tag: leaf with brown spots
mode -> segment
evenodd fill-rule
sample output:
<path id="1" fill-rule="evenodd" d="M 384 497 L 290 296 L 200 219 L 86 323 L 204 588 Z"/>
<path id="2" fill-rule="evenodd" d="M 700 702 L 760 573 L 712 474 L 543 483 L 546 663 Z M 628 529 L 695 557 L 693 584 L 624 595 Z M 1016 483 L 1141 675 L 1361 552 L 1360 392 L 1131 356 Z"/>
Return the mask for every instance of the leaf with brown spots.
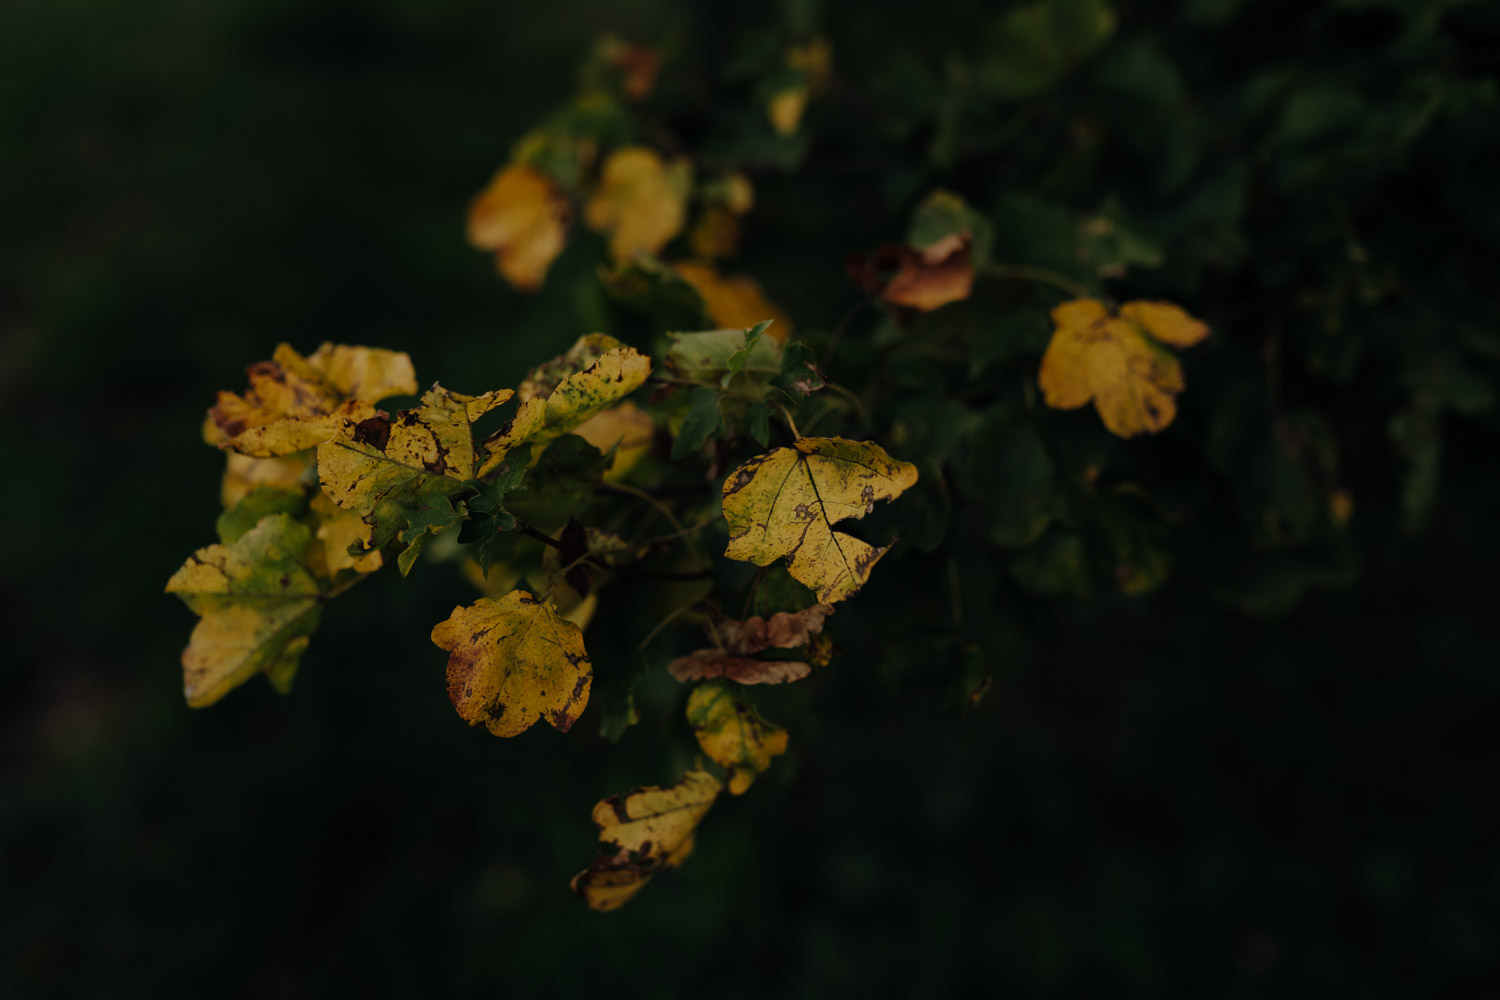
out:
<path id="1" fill-rule="evenodd" d="M 872 567 L 890 546 L 875 546 L 831 528 L 846 518 L 861 518 L 873 510 L 875 501 L 894 499 L 918 481 L 916 466 L 894 460 L 874 442 L 856 442 L 838 438 L 801 438 L 791 447 L 782 447 L 752 459 L 733 472 L 723 484 L 723 511 L 731 534 L 725 556 L 763 566 L 785 557 L 791 576 L 814 591 L 821 603 L 832 604 L 852 596 L 866 583 Z"/>
<path id="2" fill-rule="evenodd" d="M 1039 379 L 1047 406 L 1057 409 L 1077 409 L 1092 401 L 1108 431 L 1122 438 L 1158 432 L 1171 424 L 1176 414 L 1175 396 L 1186 387 L 1178 359 L 1157 342 L 1183 347 L 1198 343 L 1210 333 L 1208 327 L 1167 302 L 1130 302 L 1113 316 L 1103 303 L 1088 298 L 1062 303 L 1052 311 L 1055 330 L 1042 360 Z"/>
<path id="3" fill-rule="evenodd" d="M 667 869 L 679 867 L 692 851 L 696 828 L 714 803 L 723 785 L 708 771 L 697 769 L 688 771 L 678 783 L 669 787 L 655 786 L 639 787 L 624 795 L 611 796 L 599 802 L 593 810 L 593 820 L 599 827 L 600 853 L 587 869 L 575 876 L 570 886 L 593 910 L 606 911 L 617 909 L 634 897 L 652 877 Z"/>
<path id="4" fill-rule="evenodd" d="M 686 716 L 704 753 L 725 769 L 728 777 L 728 789 L 732 795 L 740 795 L 750 787 L 756 777 L 770 766 L 771 758 L 786 753 L 788 738 L 786 730 L 767 721 L 748 700 L 723 681 L 712 681 L 695 687 L 686 707 Z"/>
<path id="5" fill-rule="evenodd" d="M 510 398 L 512 390 L 499 390 L 475 397 L 451 392 L 436 385 L 423 396 L 421 407 L 398 412 L 393 418 L 381 411 L 359 420 L 346 416 L 332 439 L 318 447 L 319 478 L 324 491 L 337 506 L 358 514 L 369 527 L 366 548 L 380 548 L 397 536 L 424 499 L 437 495 L 453 497 L 464 489 L 464 482 L 476 478 L 476 453 L 472 423 Z"/>
<path id="6" fill-rule="evenodd" d="M 242 396 L 222 391 L 203 428 L 207 442 L 245 455 L 259 457 L 284 456 L 315 447 L 333 436 L 343 415 L 340 411 L 361 407 L 365 416 L 374 410 L 367 405 L 390 396 L 416 393 L 415 374 L 406 353 L 326 343 L 305 359 L 287 344 L 278 345 L 271 361 L 257 363 L 246 370 L 251 384 Z"/>
<path id="7" fill-rule="evenodd" d="M 829 604 L 818 604 L 797 612 L 777 612 L 768 620 L 758 615 L 742 621 L 714 615 L 705 624 L 706 632 L 716 645 L 673 660 L 667 669 L 679 682 L 722 677 L 740 684 L 771 684 L 795 681 L 807 676 L 812 669 L 807 662 L 788 660 L 760 660 L 753 655 L 769 648 L 794 648 L 806 645 L 822 631 L 824 619 L 835 611 Z"/>
<path id="8" fill-rule="evenodd" d="M 283 689 L 287 686 L 318 622 L 327 591 L 307 563 L 309 550 L 314 543 L 311 529 L 287 513 L 269 514 L 230 544 L 215 544 L 199 550 L 171 577 L 165 590 L 179 597 L 201 618 L 182 657 L 187 704 L 195 708 L 208 706 L 258 673 L 265 673 Z"/>
<path id="9" fill-rule="evenodd" d="M 449 618 L 432 629 L 432 642 L 450 653 L 447 671 L 448 694 L 459 715 L 472 725 L 485 725 L 495 736 L 517 736 L 542 717 L 560 731 L 567 732 L 587 705 L 593 673 L 579 627 L 559 615 L 552 605 L 518 589 L 500 599 L 484 598 L 466 607 L 456 607 Z"/>
<path id="10" fill-rule="evenodd" d="M 640 387 L 651 372 L 650 358 L 605 336 L 596 334 L 581 338 L 567 354 L 534 371 L 521 388 L 521 405 L 507 425 L 483 442 L 484 457 L 475 475 L 484 476 L 499 465 L 510 450 L 523 444 L 543 445 L 569 432 Z M 571 368 L 571 374 L 560 374 Z"/>
<path id="11" fill-rule="evenodd" d="M 573 211 L 571 201 L 560 185 L 540 171 L 523 164 L 513 163 L 502 168 L 470 206 L 468 216 L 468 239 L 477 248 L 494 252 L 497 271 L 519 291 L 535 291 L 540 288 L 551 265 L 564 248 Z"/>

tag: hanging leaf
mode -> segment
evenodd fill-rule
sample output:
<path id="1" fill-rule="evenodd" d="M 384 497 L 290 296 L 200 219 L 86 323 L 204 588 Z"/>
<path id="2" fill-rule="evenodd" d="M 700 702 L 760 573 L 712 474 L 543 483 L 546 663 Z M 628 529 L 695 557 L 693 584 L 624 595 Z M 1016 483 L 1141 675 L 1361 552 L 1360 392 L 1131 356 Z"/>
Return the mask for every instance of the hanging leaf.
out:
<path id="1" fill-rule="evenodd" d="M 728 789 L 732 795 L 744 794 L 758 775 L 769 767 L 772 759 L 787 752 L 788 731 L 765 720 L 752 704 L 723 681 L 711 681 L 695 688 L 687 703 L 686 716 L 704 753 L 727 771 Z"/>
<path id="2" fill-rule="evenodd" d="M 861 518 L 871 511 L 876 500 L 892 500 L 918 481 L 916 466 L 892 460 L 877 444 L 834 438 L 801 438 L 790 448 L 779 448 L 750 460 L 729 476 L 723 485 L 723 509 L 731 536 L 725 556 L 763 566 L 785 557 L 790 575 L 816 592 L 819 602 L 832 604 L 853 595 L 864 585 L 875 562 L 888 550 L 832 530 L 832 525 L 850 517 Z"/>
<path id="3" fill-rule="evenodd" d="M 805 646 L 822 631 L 824 619 L 835 611 L 829 604 L 819 604 L 796 612 L 778 612 L 767 618 L 756 616 L 740 621 L 717 615 L 711 616 L 704 625 L 713 646 L 673 660 L 667 669 L 679 682 L 723 677 L 741 684 L 769 684 L 791 682 L 807 676 L 812 670 L 808 663 L 795 660 L 761 660 L 754 655 L 769 648 L 790 649 Z"/>
<path id="4" fill-rule="evenodd" d="M 432 629 L 432 642 L 450 653 L 447 672 L 448 694 L 460 716 L 472 725 L 485 725 L 495 736 L 516 736 L 541 718 L 563 733 L 570 728 L 587 705 L 593 673 L 578 626 L 560 617 L 551 605 L 519 589 L 500 599 L 484 598 L 469 606 L 455 608 L 449 618 Z"/>
<path id="5" fill-rule="evenodd" d="M 200 619 L 182 656 L 185 696 L 190 707 L 209 706 L 259 672 L 273 677 L 283 689 L 288 686 L 319 620 L 326 589 L 307 567 L 304 558 L 312 539 L 312 530 L 286 513 L 270 514 L 230 544 L 215 544 L 199 550 L 169 579 L 166 592 L 178 595 Z"/>
<path id="6" fill-rule="evenodd" d="M 595 911 L 617 910 L 635 896 L 657 873 L 680 866 L 693 850 L 695 830 L 715 801 L 723 785 L 708 771 L 690 770 L 673 786 L 648 786 L 602 800 L 594 807 L 593 820 L 600 829 L 601 852 L 586 870 L 573 878 L 571 888 Z"/>

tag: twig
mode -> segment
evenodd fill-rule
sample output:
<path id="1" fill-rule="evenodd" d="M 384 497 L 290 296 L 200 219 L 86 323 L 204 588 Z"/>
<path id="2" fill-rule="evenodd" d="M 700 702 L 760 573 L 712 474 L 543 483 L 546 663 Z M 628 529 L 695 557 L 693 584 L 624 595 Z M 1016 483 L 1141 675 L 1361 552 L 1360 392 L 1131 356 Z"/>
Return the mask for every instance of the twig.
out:
<path id="1" fill-rule="evenodd" d="M 528 536 L 549 546 L 561 549 L 562 545 L 558 540 L 525 523 L 518 520 L 516 523 L 516 529 Z"/>
<path id="2" fill-rule="evenodd" d="M 778 404 L 781 413 L 784 419 L 796 440 L 800 440 L 801 436 L 791 415 L 786 406 L 782 404 Z"/>
<path id="3" fill-rule="evenodd" d="M 1095 298 L 1095 293 L 1084 285 L 1058 272 L 1046 268 L 1029 265 L 1008 265 L 994 264 L 985 269 L 985 273 L 998 278 L 1005 279 L 1037 282 L 1051 285 L 1072 295 L 1076 298 Z"/>

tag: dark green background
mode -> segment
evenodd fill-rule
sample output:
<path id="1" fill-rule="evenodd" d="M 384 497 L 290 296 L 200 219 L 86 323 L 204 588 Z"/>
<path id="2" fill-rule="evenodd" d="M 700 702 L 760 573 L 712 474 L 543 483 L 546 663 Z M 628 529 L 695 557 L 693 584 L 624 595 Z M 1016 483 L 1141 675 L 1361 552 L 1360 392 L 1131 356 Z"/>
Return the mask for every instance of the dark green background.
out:
<path id="1" fill-rule="evenodd" d="M 190 550 L 211 541 L 221 458 L 198 439 L 202 410 L 280 339 L 309 350 L 324 339 L 408 349 L 421 377 L 472 392 L 503 385 L 586 330 L 565 301 L 517 297 L 463 241 L 463 208 L 522 131 L 571 90 L 573 65 L 597 30 L 721 39 L 737 29 L 709 5 L 589 3 L 10 0 L 0 10 L 0 448 L 10 508 L 0 608 L 0 995 L 13 996 L 604 994 L 656 996 L 849 995 L 1408 996 L 1421 987 L 1478 997 L 1500 977 L 1500 829 L 1495 819 L 1499 682 L 1494 573 L 1500 493 L 1494 420 L 1448 419 L 1442 495 L 1424 533 L 1400 531 L 1399 470 L 1380 418 L 1403 403 L 1386 385 L 1311 386 L 1339 412 L 1363 560 L 1355 588 L 1312 593 L 1283 618 L 1253 619 L 1222 609 L 1182 578 L 1152 601 L 1061 605 L 1039 656 L 1000 665 L 982 710 L 962 719 L 914 696 L 875 662 L 922 646 L 905 632 L 854 639 L 792 728 L 794 749 L 749 795 L 717 804 L 684 871 L 656 882 L 623 914 L 590 914 L 565 889 L 594 851 L 588 809 L 603 794 L 670 777 L 685 758 L 684 733 L 667 711 L 609 747 L 586 722 L 565 738 L 543 727 L 504 743 L 455 719 L 427 631 L 471 591 L 441 570 L 379 578 L 329 610 L 291 699 L 253 683 L 208 712 L 183 707 L 177 658 L 193 619 L 161 586 Z M 1201 85 L 1277 61 L 1355 77 L 1394 50 L 1402 19 L 1381 5 L 1256 5 L 1255 16 L 1192 36 L 1171 4 L 1125 5 L 1121 29 L 1161 38 Z M 852 299 L 842 256 L 901 233 L 903 218 L 872 216 L 829 178 L 768 182 L 746 261 L 806 329 L 830 328 Z M 1475 116 L 1471 144 L 1421 149 L 1389 172 L 1383 201 L 1359 203 L 1400 256 L 1421 258 L 1428 241 L 1467 248 L 1476 275 L 1500 265 L 1493 181 L 1456 206 L 1442 198 L 1449 176 L 1473 180 L 1498 169 L 1494 117 Z M 966 35 L 985 4 L 831 4 L 826 19 L 854 65 Z M 1257 219 L 1245 260 L 1214 288 L 1246 288 L 1245 268 L 1324 254 L 1296 215 Z M 1432 72 L 1494 77 L 1500 42 L 1492 4 L 1444 26 L 1457 60 Z M 590 263 L 574 250 L 548 282 L 587 284 Z M 900 604 L 899 571 L 872 585 L 872 606 Z M 1357 159 L 1324 164 L 1336 183 L 1374 168 Z M 1464 289 L 1493 308 L 1494 285 Z"/>

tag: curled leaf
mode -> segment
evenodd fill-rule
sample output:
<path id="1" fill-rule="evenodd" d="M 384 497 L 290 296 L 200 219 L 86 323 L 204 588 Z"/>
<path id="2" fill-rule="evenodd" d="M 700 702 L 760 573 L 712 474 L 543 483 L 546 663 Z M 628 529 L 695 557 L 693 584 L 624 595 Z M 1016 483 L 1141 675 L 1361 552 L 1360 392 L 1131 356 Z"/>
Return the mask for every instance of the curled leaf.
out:
<path id="1" fill-rule="evenodd" d="M 528 729 L 538 718 L 544 718 L 555 728 L 566 733 L 587 705 L 593 673 L 578 626 L 562 618 L 551 605 L 519 589 L 500 599 L 484 598 L 466 607 L 459 607 L 432 631 L 432 642 L 450 653 L 447 671 L 448 694 L 460 716 L 472 725 L 484 724 L 496 736 L 514 736 Z"/>
<path id="2" fill-rule="evenodd" d="M 865 584 L 875 563 L 890 546 L 877 547 L 831 528 L 846 518 L 863 518 L 878 500 L 892 500 L 918 481 L 916 466 L 894 460 L 873 442 L 854 442 L 839 438 L 801 438 L 791 447 L 779 448 L 750 460 L 732 473 L 723 485 L 723 509 L 731 536 L 725 556 L 763 566 L 784 557 L 791 576 L 813 590 L 821 603 L 832 604 L 852 596 Z"/>
<path id="3" fill-rule="evenodd" d="M 1176 414 L 1175 396 L 1185 388 L 1180 362 L 1156 340 L 1175 346 L 1191 346 L 1208 335 L 1208 327 L 1167 302 L 1128 302 L 1116 317 L 1097 300 L 1081 299 L 1063 303 L 1052 311 L 1055 331 L 1043 357 L 1039 377 L 1047 406 L 1057 409 L 1076 409 L 1092 401 L 1108 431 L 1122 438 L 1159 431 L 1171 424 Z"/>
<path id="4" fill-rule="evenodd" d="M 265 673 L 286 688 L 317 625 L 326 592 L 305 561 L 312 538 L 312 530 L 285 512 L 264 516 L 259 523 L 231 544 L 215 544 L 199 550 L 171 577 L 165 590 L 180 597 L 200 619 L 182 656 L 185 696 L 191 708 L 209 706 L 257 673 Z"/>
<path id="5" fill-rule="evenodd" d="M 591 865 L 572 880 L 571 887 L 593 910 L 606 911 L 617 909 L 634 897 L 657 873 L 680 866 L 692 852 L 696 828 L 712 806 L 722 787 L 718 779 L 705 770 L 690 770 L 673 786 L 646 786 L 601 800 L 593 809 L 593 820 L 599 827 L 600 852 Z"/>
<path id="6" fill-rule="evenodd" d="M 740 684 L 769 684 L 791 682 L 807 676 L 812 668 L 805 662 L 786 660 L 760 660 L 753 655 L 769 648 L 789 649 L 804 646 L 822 631 L 824 619 L 835 611 L 829 604 L 818 604 L 797 612 L 778 612 L 768 619 L 758 616 L 740 621 L 717 615 L 710 618 L 704 627 L 715 645 L 676 659 L 667 668 L 679 682 L 723 677 Z"/>
<path id="7" fill-rule="evenodd" d="M 468 238 L 474 247 L 495 252 L 497 271 L 519 291 L 534 291 L 540 288 L 551 265 L 565 247 L 567 230 L 572 218 L 572 205 L 567 195 L 557 183 L 540 171 L 526 165 L 514 163 L 502 168 L 470 206 L 468 217 Z"/>
<path id="8" fill-rule="evenodd" d="M 682 230 L 685 219 L 687 197 L 691 187 L 692 167 L 686 160 L 666 164 L 654 150 L 641 146 L 628 146 L 613 151 L 604 162 L 598 186 L 585 207 L 585 220 L 592 229 L 609 235 L 609 253 L 615 261 L 628 260 L 640 252 L 655 254 Z"/>
<path id="9" fill-rule="evenodd" d="M 686 707 L 686 716 L 704 753 L 725 769 L 728 775 L 728 791 L 739 796 L 750 787 L 756 777 L 770 766 L 772 758 L 787 752 L 788 732 L 763 718 L 754 706 L 723 681 L 713 681 L 695 687 Z"/>
<path id="10" fill-rule="evenodd" d="M 285 456 L 311 448 L 331 438 L 345 412 L 374 412 L 369 404 L 393 395 L 416 393 L 415 375 L 409 358 L 405 353 L 324 343 L 315 353 L 305 358 L 285 343 L 278 346 L 271 360 L 247 368 L 250 386 L 242 396 L 221 391 L 204 427 L 206 441 L 245 455 L 258 457 Z"/>

